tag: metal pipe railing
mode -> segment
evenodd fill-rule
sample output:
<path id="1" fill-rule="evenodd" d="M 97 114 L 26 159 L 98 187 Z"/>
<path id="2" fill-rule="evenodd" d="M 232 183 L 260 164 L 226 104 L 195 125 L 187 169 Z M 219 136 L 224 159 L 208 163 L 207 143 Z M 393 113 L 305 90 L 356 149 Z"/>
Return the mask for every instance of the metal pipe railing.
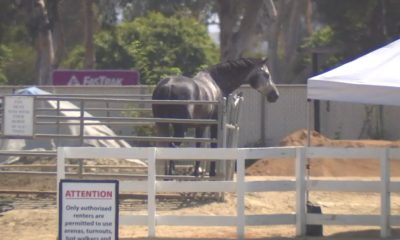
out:
<path id="1" fill-rule="evenodd" d="M 130 121 L 152 122 L 167 123 L 174 123 L 197 124 L 208 124 L 206 125 L 218 124 L 218 121 L 213 119 L 191 119 L 169 118 L 153 118 L 131 117 L 90 117 L 78 116 L 70 117 L 62 116 L 42 115 L 38 115 L 37 114 L 36 119 L 60 119 L 64 120 L 95 121 L 112 121 L 114 120 L 119 121 L 123 120 Z M 82 111 L 81 114 L 83 114 Z"/>

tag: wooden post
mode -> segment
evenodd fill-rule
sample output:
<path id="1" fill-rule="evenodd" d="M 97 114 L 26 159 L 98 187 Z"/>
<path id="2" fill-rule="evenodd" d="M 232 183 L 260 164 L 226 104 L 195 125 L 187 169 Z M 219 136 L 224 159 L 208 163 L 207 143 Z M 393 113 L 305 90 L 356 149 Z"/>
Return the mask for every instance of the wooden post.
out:
<path id="1" fill-rule="evenodd" d="M 55 134 L 60 135 L 60 120 L 58 117 L 56 120 L 56 129 L 57 133 Z M 60 101 L 58 98 L 57 103 L 57 109 L 56 113 L 57 117 L 61 116 L 60 105 Z M 55 144 L 57 148 L 59 145 L 59 137 L 56 137 L 55 140 Z"/>
<path id="2" fill-rule="evenodd" d="M 60 181 L 60 180 L 65 178 L 65 152 L 64 148 L 59 148 L 61 147 L 57 148 L 57 185 Z"/>
<path id="3" fill-rule="evenodd" d="M 381 222 L 380 220 L 381 230 L 380 235 L 384 238 L 389 237 L 391 233 L 390 226 L 390 191 L 389 187 L 390 179 L 390 163 L 388 157 L 388 149 L 386 148 L 381 150 L 380 159 L 380 163 L 381 191 Z"/>
<path id="4" fill-rule="evenodd" d="M 83 146 L 84 140 L 84 100 L 80 100 L 80 146 Z"/>
<path id="5" fill-rule="evenodd" d="M 221 148 L 225 147 L 226 141 L 225 135 L 226 133 L 225 128 L 226 118 L 225 120 L 226 102 L 226 98 L 223 98 L 218 104 L 218 132 L 217 134 L 218 142 L 217 144 L 219 148 Z"/>
<path id="6" fill-rule="evenodd" d="M 239 155 L 237 159 L 237 187 L 236 191 L 237 199 L 237 238 L 240 239 L 244 239 L 245 235 L 245 160 L 244 151 L 238 150 L 239 151 Z"/>
<path id="7" fill-rule="evenodd" d="M 305 168 L 306 162 L 306 148 L 301 147 L 296 149 L 296 161 L 295 165 L 296 179 L 296 236 L 304 236 L 306 231 L 306 183 L 305 178 L 306 166 Z"/>
<path id="8" fill-rule="evenodd" d="M 227 103 L 226 105 L 227 100 L 228 99 L 224 98 L 219 102 L 218 107 L 218 127 L 217 134 L 218 142 L 217 147 L 220 148 L 226 148 L 227 131 L 226 124 L 226 113 Z M 216 170 L 217 176 L 219 176 L 223 175 L 222 178 L 224 179 L 226 178 L 225 174 L 226 173 L 222 170 L 225 169 L 225 165 L 226 161 L 216 161 Z M 222 192 L 217 194 L 217 198 L 220 202 L 224 201 L 224 193 Z"/>
<path id="9" fill-rule="evenodd" d="M 155 232 L 156 220 L 156 160 L 157 148 L 149 148 L 148 151 L 148 180 L 147 178 L 148 184 L 148 190 L 147 194 L 148 202 L 147 200 L 148 208 L 148 237 L 150 238 L 154 238 L 156 234 Z"/>
<path id="10" fill-rule="evenodd" d="M 59 184 L 61 180 L 65 178 L 65 155 L 64 148 L 62 148 L 58 147 L 57 150 L 57 189 L 57 203 L 58 209 L 61 207 L 59 201 Z"/>
<path id="11" fill-rule="evenodd" d="M 84 165 L 83 161 L 84 161 L 83 159 L 79 159 L 78 162 L 78 177 L 79 179 L 83 179 L 84 169 Z"/>

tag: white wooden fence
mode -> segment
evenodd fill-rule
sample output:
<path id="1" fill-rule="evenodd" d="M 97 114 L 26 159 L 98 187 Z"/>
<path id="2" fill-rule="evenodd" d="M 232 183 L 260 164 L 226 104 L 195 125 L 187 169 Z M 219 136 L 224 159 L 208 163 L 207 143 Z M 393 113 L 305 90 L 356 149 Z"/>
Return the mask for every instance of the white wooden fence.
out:
<path id="1" fill-rule="evenodd" d="M 155 237 L 155 230 L 157 225 L 183 226 L 237 226 L 237 237 L 241 239 L 245 237 L 245 226 L 278 225 L 296 225 L 296 235 L 300 236 L 305 235 L 306 224 L 339 225 L 355 225 L 380 226 L 382 237 L 389 237 L 391 226 L 400 226 L 400 215 L 391 216 L 391 209 L 390 198 L 391 192 L 400 192 L 400 182 L 391 181 L 389 159 L 400 159 L 400 149 L 368 148 L 306 148 L 302 147 L 270 148 L 253 148 L 207 149 L 185 148 L 176 149 L 170 148 L 107 148 L 66 147 L 58 149 L 57 177 L 59 182 L 65 175 L 65 159 L 89 158 L 93 159 L 100 158 L 129 158 L 146 159 L 148 164 L 148 181 L 120 181 L 120 191 L 147 192 L 148 208 L 148 214 L 139 216 L 127 215 L 120 215 L 120 224 L 139 225 L 148 225 L 148 237 Z M 156 192 L 236 192 L 237 198 L 237 216 L 158 216 L 156 212 Z M 381 215 L 353 215 L 323 214 L 307 214 L 306 209 L 306 197 L 307 191 L 374 192 L 381 193 Z M 169 159 L 184 160 L 237 160 L 237 173 L 235 181 L 156 181 L 155 161 L 171 160 Z M 380 181 L 346 181 L 308 180 L 306 176 L 306 169 L 307 159 L 316 157 L 355 158 L 373 158 L 380 161 L 381 171 Z M 245 192 L 267 192 L 296 191 L 296 214 L 245 215 Z M 245 159 L 277 158 L 291 158 L 295 158 L 296 174 L 296 181 L 245 181 Z"/>

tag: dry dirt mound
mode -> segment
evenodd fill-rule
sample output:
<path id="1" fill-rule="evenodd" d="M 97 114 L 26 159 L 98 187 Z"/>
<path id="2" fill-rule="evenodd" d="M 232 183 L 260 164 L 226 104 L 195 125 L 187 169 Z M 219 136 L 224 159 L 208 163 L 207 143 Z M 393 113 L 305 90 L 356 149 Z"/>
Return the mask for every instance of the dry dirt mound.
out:
<path id="1" fill-rule="evenodd" d="M 373 176 L 379 176 L 379 161 L 372 159 L 351 159 L 353 160 L 334 158 L 317 158 L 313 159 L 310 159 L 310 172 L 311 176 L 328 176 L 332 177 L 341 176 L 358 176 L 362 177 Z M 343 147 L 351 148 L 376 147 L 391 147 L 396 148 L 400 147 L 400 141 L 368 140 L 332 140 L 312 130 L 310 142 L 311 146 L 320 146 Z M 246 172 L 247 175 L 260 175 L 283 176 L 294 176 L 294 159 L 282 158 L 284 159 L 263 159 L 259 160 L 249 167 Z M 307 129 L 301 129 L 290 134 L 281 141 L 280 146 L 307 146 Z M 392 176 L 400 176 L 400 161 L 391 161 L 391 172 Z"/>

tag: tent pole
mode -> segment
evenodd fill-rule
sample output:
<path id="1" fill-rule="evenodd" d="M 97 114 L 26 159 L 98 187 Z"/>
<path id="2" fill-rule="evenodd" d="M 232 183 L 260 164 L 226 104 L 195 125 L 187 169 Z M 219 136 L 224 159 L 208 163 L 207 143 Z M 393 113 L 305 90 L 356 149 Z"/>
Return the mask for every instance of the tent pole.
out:
<path id="1" fill-rule="evenodd" d="M 309 99 L 307 99 L 307 108 L 306 106 L 307 115 L 306 119 L 307 123 L 307 141 L 306 146 L 307 148 L 311 146 L 311 116 L 312 112 L 311 111 L 313 103 L 313 100 Z M 306 181 L 309 182 L 310 178 L 310 160 L 307 156 L 306 158 L 307 163 L 306 168 Z M 310 191 L 306 190 L 306 203 L 308 203 L 309 199 L 309 192 Z"/>
<path id="2" fill-rule="evenodd" d="M 320 115 L 320 100 L 312 100 L 314 109 L 314 130 L 320 133 L 321 133 Z"/>
<path id="3" fill-rule="evenodd" d="M 306 118 L 307 124 L 307 141 L 306 146 L 309 147 L 311 146 L 311 136 L 310 138 L 311 130 L 311 105 L 313 104 L 313 100 L 309 99 L 307 99 L 307 103 L 306 110 L 307 114 Z"/>
<path id="4" fill-rule="evenodd" d="M 314 111 L 314 130 L 318 132 L 321 132 L 320 125 L 320 101 L 316 99 L 314 100 L 310 100 L 308 101 L 313 103 Z M 319 70 L 319 57 L 318 52 L 313 52 L 312 55 L 312 71 L 314 76 L 318 74 Z"/>

